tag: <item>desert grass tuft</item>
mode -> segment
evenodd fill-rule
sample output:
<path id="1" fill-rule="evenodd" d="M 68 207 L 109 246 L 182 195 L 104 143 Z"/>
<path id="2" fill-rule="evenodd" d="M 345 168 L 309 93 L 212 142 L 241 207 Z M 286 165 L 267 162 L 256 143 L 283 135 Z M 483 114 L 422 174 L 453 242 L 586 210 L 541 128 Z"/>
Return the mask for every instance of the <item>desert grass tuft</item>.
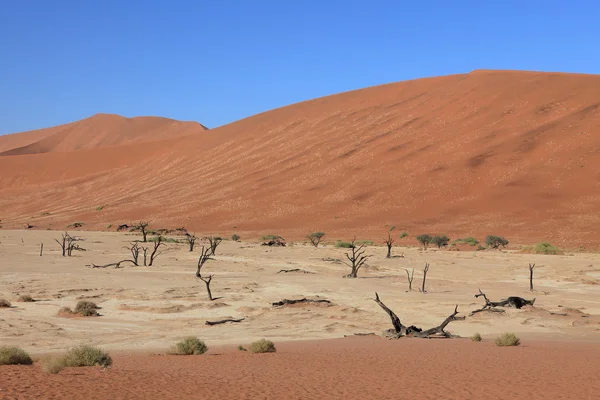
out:
<path id="1" fill-rule="evenodd" d="M 90 345 L 82 344 L 68 350 L 62 359 L 62 365 L 65 367 L 73 367 L 96 366 L 107 367 L 112 364 L 112 359 L 109 354 L 98 348 Z"/>
<path id="2" fill-rule="evenodd" d="M 503 333 L 503 334 L 495 339 L 495 344 L 498 346 L 516 346 L 520 345 L 520 339 L 513 333 Z"/>
<path id="3" fill-rule="evenodd" d="M 174 347 L 173 354 L 182 355 L 200 355 L 205 353 L 208 351 L 208 347 L 205 342 L 196 337 L 190 336 L 176 343 Z"/>
<path id="4" fill-rule="evenodd" d="M 267 353 L 276 352 L 276 350 L 275 346 L 273 342 L 265 339 L 261 339 L 250 344 L 248 350 L 253 353 Z"/>
<path id="5" fill-rule="evenodd" d="M 29 365 L 33 364 L 33 360 L 27 352 L 20 348 L 15 346 L 0 346 L 0 365 Z"/>
<path id="6" fill-rule="evenodd" d="M 18 300 L 20 302 L 35 302 L 35 300 L 29 295 L 21 295 Z"/>
<path id="7" fill-rule="evenodd" d="M 482 338 L 480 334 L 479 333 L 475 333 L 471 338 L 472 341 L 478 342 L 482 341 Z"/>

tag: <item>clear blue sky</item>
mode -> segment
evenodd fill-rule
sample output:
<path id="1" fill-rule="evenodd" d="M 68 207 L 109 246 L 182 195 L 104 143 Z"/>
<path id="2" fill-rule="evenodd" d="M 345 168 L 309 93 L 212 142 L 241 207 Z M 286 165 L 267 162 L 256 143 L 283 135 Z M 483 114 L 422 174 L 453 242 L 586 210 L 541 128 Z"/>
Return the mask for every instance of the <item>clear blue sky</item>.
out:
<path id="1" fill-rule="evenodd" d="M 378 84 L 429 76 L 466 72 L 476 69 L 517 69 L 593 73 L 600 73 L 600 1 L 519 0 L 482 1 L 273 0 L 95 0 L 0 0 L 0 134 L 51 126 L 87 117 L 99 112 L 120 114 L 125 116 L 154 115 L 199 122 L 214 127 L 270 109 L 308 99 Z"/>

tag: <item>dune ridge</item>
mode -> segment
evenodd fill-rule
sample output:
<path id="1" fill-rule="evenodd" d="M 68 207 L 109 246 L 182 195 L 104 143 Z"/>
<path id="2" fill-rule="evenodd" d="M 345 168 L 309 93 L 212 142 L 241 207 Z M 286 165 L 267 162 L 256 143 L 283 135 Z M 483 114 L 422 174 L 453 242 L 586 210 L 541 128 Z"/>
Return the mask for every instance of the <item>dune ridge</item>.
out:
<path id="1" fill-rule="evenodd" d="M 390 224 L 414 234 L 429 232 L 457 236 L 497 234 L 523 244 L 546 240 L 569 247 L 600 245 L 595 226 L 600 222 L 600 89 L 600 76 L 572 74 L 511 71 L 475 71 L 470 73 L 387 84 L 315 99 L 265 112 L 204 133 L 145 143 L 124 143 L 114 147 L 84 149 L 67 153 L 23 154 L 0 157 L 0 206 L 4 227 L 16 228 L 30 222 L 37 227 L 61 229 L 73 221 L 85 221 L 88 230 L 139 219 L 151 219 L 155 226 L 184 226 L 204 232 L 251 235 L 278 233 L 291 239 L 303 237 L 308 231 L 323 230 L 331 237 L 360 237 L 379 239 Z M 103 204 L 102 212 L 93 211 Z"/>

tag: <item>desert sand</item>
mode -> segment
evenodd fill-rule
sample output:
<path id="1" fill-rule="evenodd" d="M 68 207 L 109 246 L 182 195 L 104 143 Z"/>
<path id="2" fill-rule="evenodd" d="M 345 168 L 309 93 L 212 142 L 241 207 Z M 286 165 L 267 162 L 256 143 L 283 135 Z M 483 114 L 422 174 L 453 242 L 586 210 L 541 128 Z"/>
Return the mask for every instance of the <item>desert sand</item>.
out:
<path id="1" fill-rule="evenodd" d="M 72 145 L 45 153 L 0 156 L 0 218 L 5 229 L 23 229 L 27 223 L 41 229 L 61 229 L 76 221 L 82 221 L 90 231 L 139 219 L 151 219 L 156 225 L 229 235 L 234 229 L 247 239 L 274 231 L 290 239 L 300 239 L 309 231 L 322 230 L 341 239 L 361 235 L 366 239 L 379 240 L 385 225 L 395 225 L 412 233 L 442 233 L 452 237 L 502 235 L 518 245 L 546 241 L 566 247 L 596 250 L 600 242 L 596 227 L 600 222 L 599 172 L 600 166 L 600 110 L 598 99 L 600 76 L 594 75 L 501 71 L 476 71 L 464 74 L 395 83 L 325 97 L 276 109 L 197 134 L 193 127 L 178 135 L 148 142 L 114 139 L 115 146 L 76 149 Z M 88 143 L 93 132 L 106 132 L 112 119 L 102 116 L 86 123 L 86 130 L 74 131 L 69 143 Z M 121 137 L 129 131 L 119 128 Z"/>
<path id="2" fill-rule="evenodd" d="M 86 239 L 80 244 L 88 250 L 63 258 L 56 242 L 60 232 L 27 230 L 0 231 L 0 298 L 11 300 L 13 307 L 0 309 L 0 343 L 20 346 L 40 358 L 80 343 L 96 344 L 114 354 L 114 366 L 104 372 L 98 368 L 68 369 L 55 376 L 42 373 L 39 366 L 1 367 L 0 398 L 129 398 L 152 396 L 163 398 L 279 398 L 302 399 L 331 398 L 398 398 L 398 393 L 417 398 L 471 398 L 592 399 L 599 387 L 594 377 L 600 370 L 600 255 L 583 253 L 553 256 L 521 254 L 510 251 L 455 251 L 394 247 L 394 258 L 385 259 L 385 247 L 367 246 L 371 257 L 357 279 L 343 279 L 350 269 L 340 262 L 347 251 L 328 244 L 318 248 L 299 242 L 287 247 L 267 248 L 256 242 L 223 241 L 203 271 L 214 275 L 212 286 L 216 301 L 207 300 L 204 284 L 194 276 L 199 248 L 189 253 L 186 243 L 169 243 L 153 266 L 95 269 L 85 265 L 110 263 L 130 257 L 124 246 L 141 237 L 136 233 L 70 232 Z M 375 291 L 406 323 L 428 328 L 439 324 L 456 306 L 466 320 L 451 322 L 447 330 L 467 339 L 386 339 L 378 336 L 392 325 L 389 318 L 373 300 Z M 537 299 L 534 306 L 506 310 L 505 314 L 481 313 L 469 317 L 469 312 L 481 307 L 482 301 L 473 297 L 480 287 L 494 301 L 511 295 Z M 177 340 L 189 335 L 202 337 L 212 349 L 204 356 L 166 356 L 167 351 Z M 69 318 L 57 315 L 60 307 L 73 307 L 80 298 L 97 302 L 101 316 Z M 263 337 L 273 340 L 279 348 L 276 354 L 248 354 L 235 349 Z M 524 343 L 516 348 L 496 348 L 492 339 L 506 331 L 517 333 Z M 333 303 L 272 307 L 273 302 L 304 297 L 329 300 Z M 528 292 L 528 265 L 535 261 L 535 293 Z M 430 264 L 425 294 L 418 292 L 424 262 Z M 245 321 L 208 327 L 204 321 L 245 317 Z M 415 268 L 414 291 L 408 293 L 405 268 Z M 30 294 L 36 301 L 32 303 L 17 302 L 19 295 Z M 467 338 L 478 331 L 485 341 L 474 343 Z M 277 273 L 283 269 L 298 268 L 311 273 Z M 40 258 L 39 247 L 43 241 L 45 253 Z M 372 336 L 354 336 L 372 332 Z"/>

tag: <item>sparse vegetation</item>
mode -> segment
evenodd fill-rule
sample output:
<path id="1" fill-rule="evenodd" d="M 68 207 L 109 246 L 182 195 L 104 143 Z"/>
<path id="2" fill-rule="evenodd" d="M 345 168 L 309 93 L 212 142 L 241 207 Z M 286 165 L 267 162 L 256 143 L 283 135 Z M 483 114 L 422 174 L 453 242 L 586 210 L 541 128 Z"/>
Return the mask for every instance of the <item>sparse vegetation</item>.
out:
<path id="1" fill-rule="evenodd" d="M 462 244 L 464 244 L 472 246 L 478 246 L 479 244 L 479 242 L 473 237 L 468 237 L 464 238 L 460 238 L 453 241 L 453 244 L 457 245 Z"/>
<path id="2" fill-rule="evenodd" d="M 174 350 L 174 354 L 181 355 L 200 355 L 205 353 L 208 351 L 208 347 L 205 342 L 195 337 L 191 336 L 183 339 L 175 344 Z"/>
<path id="3" fill-rule="evenodd" d="M 20 302 L 35 302 L 35 300 L 29 295 L 21 295 L 18 300 Z"/>
<path id="4" fill-rule="evenodd" d="M 495 249 L 506 247 L 508 245 L 509 241 L 504 238 L 499 236 L 489 235 L 485 238 L 485 242 L 487 246 L 492 248 Z"/>
<path id="5" fill-rule="evenodd" d="M 168 237 L 159 236 L 155 236 L 148 239 L 148 242 L 152 242 L 153 243 L 159 240 L 160 240 L 165 243 L 179 243 L 181 242 L 177 239 Z"/>
<path id="6" fill-rule="evenodd" d="M 405 232 L 405 231 L 401 233 L 399 237 L 401 239 L 402 239 L 409 236 L 408 232 Z"/>
<path id="7" fill-rule="evenodd" d="M 64 363 L 63 358 L 57 357 L 50 357 L 42 360 L 41 365 L 42 370 L 46 373 L 53 374 L 57 374 L 64 369 Z"/>
<path id="8" fill-rule="evenodd" d="M 48 216 L 52 214 L 49 212 L 44 212 L 39 215 L 44 216 Z"/>
<path id="9" fill-rule="evenodd" d="M 5 299 L 0 299 L 0 308 L 7 308 L 11 307 L 11 302 Z"/>
<path id="10" fill-rule="evenodd" d="M 520 339 L 513 333 L 503 333 L 503 334 L 495 339 L 495 344 L 498 346 L 516 346 L 520 345 Z"/>
<path id="11" fill-rule="evenodd" d="M 358 240 L 360 241 L 356 241 L 355 244 L 361 246 L 371 246 L 375 243 L 373 241 L 369 240 Z"/>
<path id="12" fill-rule="evenodd" d="M 475 342 L 478 342 L 482 341 L 482 338 L 480 334 L 479 333 L 475 333 L 471 338 L 471 340 Z"/>
<path id="13" fill-rule="evenodd" d="M 99 212 L 100 211 L 102 211 L 105 206 L 104 205 L 100 206 L 96 207 L 96 208 L 95 210 Z"/>
<path id="14" fill-rule="evenodd" d="M 422 245 L 425 250 L 427 249 L 429 245 L 432 241 L 432 239 L 431 235 L 427 234 L 421 234 L 423 235 L 418 235 L 416 238 L 418 242 Z"/>
<path id="15" fill-rule="evenodd" d="M 265 339 L 261 339 L 250 344 L 248 350 L 253 353 L 267 353 L 276 352 L 276 348 L 273 342 Z"/>
<path id="16" fill-rule="evenodd" d="M 27 352 L 20 348 L 15 346 L 0 346 L 0 365 L 30 365 L 34 363 L 32 359 Z"/>
<path id="17" fill-rule="evenodd" d="M 312 232 L 314 233 L 310 233 L 307 237 L 310 241 L 311 243 L 314 247 L 318 247 L 318 246 L 325 234 L 324 232 Z"/>
<path id="18" fill-rule="evenodd" d="M 263 241 L 278 240 L 282 240 L 284 239 L 280 236 L 278 235 L 274 235 L 270 234 L 272 235 L 266 235 L 261 237 L 260 240 Z"/>
<path id="19" fill-rule="evenodd" d="M 548 242 L 543 242 L 535 244 L 534 246 L 527 246 L 522 248 L 520 252 L 527 253 L 541 254 L 550 255 L 559 255 L 564 253 L 563 250 L 556 246 L 555 246 Z"/>
<path id="20" fill-rule="evenodd" d="M 235 234 L 234 234 L 231 236 L 231 240 L 237 242 L 241 240 L 239 239 L 241 239 L 239 235 Z"/>
<path id="21" fill-rule="evenodd" d="M 89 345 L 83 344 L 69 349 L 61 360 L 64 367 L 79 367 L 94 366 L 109 367 L 112 363 L 112 359 L 109 354 L 96 347 Z"/>
<path id="22" fill-rule="evenodd" d="M 336 248 L 352 248 L 354 247 L 353 243 L 344 241 L 338 240 L 335 245 Z"/>
<path id="23" fill-rule="evenodd" d="M 236 348 L 240 351 L 246 351 L 248 350 L 241 345 L 240 345 Z"/>
<path id="24" fill-rule="evenodd" d="M 65 228 L 69 229 L 74 228 L 79 228 L 83 226 L 85 224 L 82 222 L 75 222 L 71 224 L 70 224 Z"/>
<path id="25" fill-rule="evenodd" d="M 437 235 L 432 237 L 431 238 L 431 242 L 437 246 L 439 248 L 447 246 L 450 240 L 448 236 L 444 235 Z"/>
<path id="26" fill-rule="evenodd" d="M 74 311 L 68 307 L 64 307 L 60 309 L 59 314 L 62 313 L 75 314 L 86 317 L 91 316 L 97 316 L 99 315 L 97 311 L 100 307 L 99 307 L 93 302 L 82 300 L 77 303 Z"/>

